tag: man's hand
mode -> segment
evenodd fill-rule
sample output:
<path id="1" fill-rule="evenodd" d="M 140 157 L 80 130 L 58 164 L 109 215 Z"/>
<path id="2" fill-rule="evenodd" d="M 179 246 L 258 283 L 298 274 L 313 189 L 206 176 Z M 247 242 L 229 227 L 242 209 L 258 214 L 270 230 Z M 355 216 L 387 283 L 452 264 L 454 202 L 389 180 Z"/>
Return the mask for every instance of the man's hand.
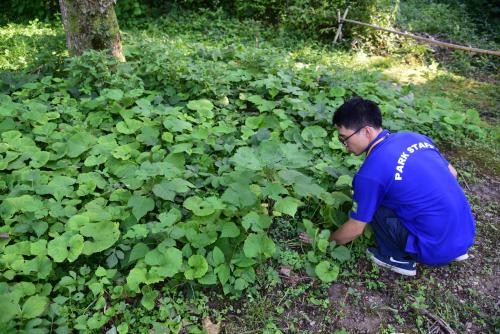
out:
<path id="1" fill-rule="evenodd" d="M 367 223 L 350 218 L 347 222 L 342 225 L 331 235 L 330 240 L 334 240 L 338 245 L 343 245 L 353 240 L 363 233 L 365 227 L 366 227 Z"/>
<path id="2" fill-rule="evenodd" d="M 454 177 L 456 180 L 458 175 L 458 174 L 455 168 L 450 164 L 448 164 L 448 168 L 451 173 Z"/>
<path id="3" fill-rule="evenodd" d="M 301 232 L 299 235 L 299 239 L 304 243 L 308 244 L 312 244 L 313 242 L 313 241 L 308 235 L 306 232 Z"/>
<path id="4" fill-rule="evenodd" d="M 350 218 L 348 221 L 341 226 L 333 233 L 331 235 L 329 239 L 331 241 L 335 241 L 339 245 L 343 245 L 353 240 L 357 237 L 362 234 L 367 223 Z M 309 244 L 313 244 L 313 239 L 310 238 L 307 233 L 303 232 L 299 234 L 299 239 L 304 243 Z"/>

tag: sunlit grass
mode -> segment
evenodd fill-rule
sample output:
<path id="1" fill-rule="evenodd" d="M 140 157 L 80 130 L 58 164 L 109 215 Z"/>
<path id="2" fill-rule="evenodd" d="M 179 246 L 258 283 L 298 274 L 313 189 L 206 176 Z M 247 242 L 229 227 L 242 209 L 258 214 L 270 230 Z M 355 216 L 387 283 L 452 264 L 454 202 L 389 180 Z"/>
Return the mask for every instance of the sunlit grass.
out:
<path id="1" fill-rule="evenodd" d="M 9 70 L 11 71 L 22 70 L 29 67 L 35 68 L 49 62 L 55 58 L 67 56 L 67 52 L 65 48 L 64 32 L 62 26 L 55 22 L 52 24 L 45 23 L 35 20 L 27 24 L 10 24 L 0 27 L 0 70 Z"/>
<path id="2" fill-rule="evenodd" d="M 247 54 L 258 53 L 278 53 L 288 60 L 290 66 L 298 64 L 312 68 L 321 66 L 348 81 L 350 76 L 360 76 L 380 73 L 384 79 L 403 85 L 416 85 L 415 93 L 424 96 L 445 96 L 457 103 L 457 109 L 474 108 L 494 121 L 499 105 L 496 85 L 473 78 L 466 78 L 449 72 L 436 64 L 415 60 L 411 62 L 400 56 L 375 56 L 360 51 L 356 52 L 341 49 L 314 41 L 297 38 L 293 35 L 279 29 L 270 28 L 254 21 L 241 22 L 233 19 L 207 17 L 195 20 L 188 15 L 184 17 L 167 16 L 154 20 L 143 20 L 135 26 L 123 28 L 122 36 L 125 54 L 135 54 L 138 60 L 143 48 L 174 49 L 187 56 L 202 52 L 210 52 L 233 47 L 246 50 Z M 45 23 L 36 20 L 26 24 L 10 24 L 0 27 L 0 71 L 17 71 L 27 69 L 33 71 L 42 66 L 52 63 L 59 63 L 67 57 L 63 28 L 59 22 Z"/>

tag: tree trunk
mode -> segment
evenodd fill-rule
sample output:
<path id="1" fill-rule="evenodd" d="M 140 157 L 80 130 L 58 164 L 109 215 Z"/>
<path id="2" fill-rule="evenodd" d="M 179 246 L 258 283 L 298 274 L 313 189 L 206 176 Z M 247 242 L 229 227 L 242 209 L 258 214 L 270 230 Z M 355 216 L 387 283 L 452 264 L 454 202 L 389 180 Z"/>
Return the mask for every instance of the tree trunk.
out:
<path id="1" fill-rule="evenodd" d="M 111 54 L 121 61 L 126 61 L 123 54 L 119 29 L 117 18 L 114 9 L 115 0 L 59 0 L 64 28 L 66 35 L 67 47 L 71 56 L 80 55 L 87 50 L 91 49 L 96 50 L 110 50 Z"/>

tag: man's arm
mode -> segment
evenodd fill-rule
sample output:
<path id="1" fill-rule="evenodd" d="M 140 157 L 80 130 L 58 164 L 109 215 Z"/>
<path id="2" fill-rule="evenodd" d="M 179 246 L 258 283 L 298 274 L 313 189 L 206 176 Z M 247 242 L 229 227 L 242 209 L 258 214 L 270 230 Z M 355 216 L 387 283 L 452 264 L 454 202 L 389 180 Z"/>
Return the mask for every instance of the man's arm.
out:
<path id="1" fill-rule="evenodd" d="M 450 164 L 448 164 L 448 168 L 451 173 L 454 177 L 455 178 L 457 178 L 457 174 L 458 176 L 456 169 Z"/>
<path id="2" fill-rule="evenodd" d="M 363 233 L 366 223 L 351 218 L 345 223 L 330 236 L 330 240 L 334 240 L 338 244 L 342 245 L 347 243 L 353 240 L 357 237 Z"/>

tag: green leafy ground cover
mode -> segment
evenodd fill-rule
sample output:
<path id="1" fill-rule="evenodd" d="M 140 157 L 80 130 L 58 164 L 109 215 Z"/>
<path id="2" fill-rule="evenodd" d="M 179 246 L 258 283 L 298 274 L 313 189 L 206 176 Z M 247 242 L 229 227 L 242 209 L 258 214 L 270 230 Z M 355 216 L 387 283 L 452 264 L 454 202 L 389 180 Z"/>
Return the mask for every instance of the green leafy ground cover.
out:
<path id="1" fill-rule="evenodd" d="M 188 15 L 141 22 L 123 34 L 127 63 L 121 64 L 95 51 L 74 59 L 66 59 L 61 28 L 34 23 L 29 27 L 8 25 L 0 32 L 1 44 L 10 46 L 1 56 L 0 117 L 0 234 L 1 301 L 0 331 L 37 333 L 98 332 L 201 332 L 200 319 L 208 315 L 224 318 L 235 309 L 227 302 L 247 297 L 247 305 L 260 298 L 261 288 L 281 284 L 279 267 L 285 266 L 317 280 L 322 288 L 337 280 L 355 277 L 354 266 L 370 237 L 369 232 L 363 239 L 346 248 L 328 242 L 329 231 L 345 221 L 350 205 L 350 180 L 363 160 L 345 153 L 330 122 L 333 111 L 355 93 L 380 103 L 387 127 L 393 131 L 417 130 L 441 141 L 473 142 L 497 140 L 482 122 L 475 104 L 464 105 L 421 82 L 396 82 L 390 79 L 390 66 L 357 57 L 250 22 L 242 23 L 209 15 L 201 16 Z M 301 248 L 296 239 L 297 230 L 305 230 L 315 241 L 312 248 Z M 263 317 L 257 325 L 274 333 L 280 330 L 265 316 L 266 309 L 260 308 Z M 298 296 L 314 283 L 293 287 L 289 296 Z M 329 306 L 321 295 L 310 295 L 310 303 Z M 48 40 L 54 45 L 50 55 L 38 53 Z M 428 68 L 426 77 L 441 78 L 440 74 Z M 383 287 L 368 273 L 374 288 Z M 23 39 L 26 31 L 37 38 Z"/>

